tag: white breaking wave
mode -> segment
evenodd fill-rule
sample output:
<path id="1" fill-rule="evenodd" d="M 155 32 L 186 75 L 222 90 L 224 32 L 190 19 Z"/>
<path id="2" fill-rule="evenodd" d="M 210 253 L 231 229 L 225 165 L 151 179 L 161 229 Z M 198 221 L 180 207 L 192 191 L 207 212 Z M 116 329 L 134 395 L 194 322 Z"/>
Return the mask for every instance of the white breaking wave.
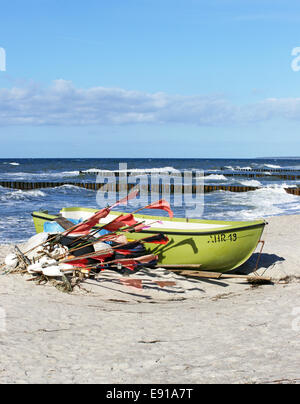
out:
<path id="1" fill-rule="evenodd" d="M 265 164 L 263 165 L 267 168 L 274 169 L 278 169 L 283 168 L 279 165 Z"/>
<path id="2" fill-rule="evenodd" d="M 95 168 L 80 171 L 83 173 L 106 173 L 104 172 L 113 173 L 127 172 L 130 173 L 146 173 L 144 174 L 151 173 L 179 173 L 181 172 L 173 167 L 162 167 L 160 168 L 152 168 L 136 169 L 116 170 L 107 170 Z"/>
<path id="3" fill-rule="evenodd" d="M 234 170 L 251 170 L 254 169 L 250 166 L 242 167 L 238 166 L 234 168 L 236 169 Z"/>
<path id="4" fill-rule="evenodd" d="M 213 174 L 206 176 L 205 179 L 206 180 L 225 181 L 228 181 L 228 177 L 227 179 L 224 175 L 218 174 Z"/>
<path id="5" fill-rule="evenodd" d="M 66 184 L 64 185 L 48 188 L 47 190 L 50 191 L 54 190 L 56 193 L 57 191 L 67 194 L 69 194 L 71 190 L 77 193 L 82 192 L 90 192 L 95 193 L 95 191 L 73 185 L 69 184 Z"/>
<path id="6" fill-rule="evenodd" d="M 256 180 L 242 180 L 244 181 L 239 181 L 241 185 L 246 186 L 257 187 L 261 187 L 262 185 L 262 183 Z"/>
<path id="7" fill-rule="evenodd" d="M 18 180 L 23 180 L 21 179 L 27 180 L 34 179 L 40 178 L 38 179 L 53 178 L 51 179 L 67 177 L 79 176 L 79 171 L 65 171 L 63 172 L 57 172 L 46 173 L 48 172 L 40 173 L 19 172 L 11 173 L 4 173 L 0 174 L 2 178 L 6 178 L 12 179 L 16 178 Z"/>
<path id="8" fill-rule="evenodd" d="M 36 198 L 45 197 L 46 195 L 43 191 L 37 190 L 31 190 L 27 191 L 19 190 L 10 190 L 7 192 L 3 193 L 0 197 L 0 201 L 2 202 L 14 200 L 12 201 L 19 201 L 30 200 Z M 1 187 L 1 192 L 2 190 L 6 190 L 8 189 L 2 188 Z"/>
<path id="9" fill-rule="evenodd" d="M 78 171 L 63 171 L 65 172 L 57 173 L 51 173 L 51 176 L 56 177 L 54 176 L 60 177 L 73 176 L 77 176 L 81 173 Z M 45 175 L 47 175 L 46 172 Z"/>
<path id="10" fill-rule="evenodd" d="M 280 185 L 274 184 L 258 189 L 259 190 L 243 193 L 236 193 L 224 192 L 219 194 L 223 196 L 214 204 L 219 206 L 220 211 L 211 212 L 204 218 L 220 220 L 222 219 L 229 220 L 252 220 L 262 218 L 267 218 L 273 216 L 289 214 L 300 214 L 300 200 L 299 196 L 292 195 L 285 192 L 285 184 Z"/>
<path id="11" fill-rule="evenodd" d="M 300 165 L 295 165 L 297 166 L 285 166 L 284 168 L 291 171 L 296 170 L 300 170 Z"/>

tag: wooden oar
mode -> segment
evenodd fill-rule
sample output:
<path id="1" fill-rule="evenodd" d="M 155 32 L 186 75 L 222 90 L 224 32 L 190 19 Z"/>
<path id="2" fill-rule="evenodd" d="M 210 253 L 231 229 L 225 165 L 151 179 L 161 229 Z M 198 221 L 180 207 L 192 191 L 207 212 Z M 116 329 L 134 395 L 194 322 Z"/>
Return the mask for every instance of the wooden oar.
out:
<path id="1" fill-rule="evenodd" d="M 101 241 L 106 241 L 106 237 L 110 238 L 111 236 L 113 240 L 113 238 L 120 235 L 117 233 L 124 232 L 129 232 L 135 228 L 136 227 L 144 223 L 144 221 L 143 221 L 130 226 L 124 226 L 124 228 L 121 228 L 113 232 L 104 235 L 99 237 L 97 240 L 89 243 L 84 243 L 89 241 L 87 240 L 89 239 L 82 239 L 83 243 L 83 244 L 78 245 L 75 247 L 70 249 L 69 252 L 73 252 L 84 247 L 90 246 L 95 244 Z M 82 238 L 79 238 L 75 240 L 69 245 L 72 245 L 76 242 L 74 241 L 78 241 Z M 109 223 L 104 226 L 100 228 L 97 232 L 104 228 L 104 227 L 109 224 Z M 89 238 L 93 235 L 92 234 L 91 232 L 91 236 L 87 237 Z"/>
<path id="2" fill-rule="evenodd" d="M 113 241 L 117 236 L 118 238 L 120 234 L 116 234 L 119 233 L 124 233 L 129 231 L 136 226 L 137 226 L 143 223 L 144 222 L 141 222 L 123 229 L 119 229 L 115 232 L 113 232 L 109 234 L 104 235 L 100 237 L 96 240 L 92 242 L 85 244 L 81 244 L 69 250 L 68 251 L 67 253 L 62 255 L 57 258 L 58 260 L 81 249 L 85 247 L 92 246 L 100 242 L 111 241 Z"/>
<path id="3" fill-rule="evenodd" d="M 130 200 L 136 198 L 140 191 L 139 188 L 139 186 L 135 186 L 127 196 L 118 201 L 114 204 L 105 208 L 102 209 L 97 212 L 89 218 L 82 222 L 76 225 L 75 228 L 81 226 L 87 222 L 93 217 L 99 214 L 100 211 L 105 210 L 105 209 L 110 211 L 115 207 L 121 204 L 127 203 Z M 67 234 L 71 233 L 74 231 L 74 227 L 72 230 L 72 228 L 67 230 Z M 99 222 L 100 218 L 98 221 Z"/>
<path id="4" fill-rule="evenodd" d="M 90 218 L 89 218 L 84 221 L 78 224 L 77 224 L 61 233 L 49 238 L 47 241 L 41 243 L 27 251 L 23 253 L 25 255 L 48 242 L 49 242 L 55 239 L 55 238 L 64 236 L 68 234 L 78 227 L 78 226 L 83 224 L 87 222 Z M 123 198 L 112 205 L 107 207 L 107 209 L 112 209 L 120 204 L 122 204 L 131 199 L 133 199 L 137 196 L 140 191 L 139 186 L 135 186 L 127 196 L 128 197 Z"/>
<path id="5" fill-rule="evenodd" d="M 124 265 L 125 264 L 134 261 L 135 263 L 146 264 L 150 261 L 158 258 L 156 257 L 158 256 L 151 254 L 143 256 L 132 258 L 125 258 L 117 259 L 100 263 L 96 265 L 95 264 L 87 265 L 83 267 L 73 267 L 72 270 L 75 270 L 80 271 L 83 269 L 90 270 L 95 269 L 99 269 L 99 267 L 107 265 L 111 265 L 116 264 L 115 267 L 118 264 Z M 67 270 L 63 270 L 60 272 L 67 272 L 71 270 L 69 269 L 65 269 Z"/>
<path id="6" fill-rule="evenodd" d="M 130 226 L 126 227 L 122 229 L 121 228 L 116 231 L 102 236 L 97 239 L 96 241 L 85 244 L 80 244 L 78 247 L 78 245 L 72 249 L 69 250 L 68 253 L 71 253 L 84 247 L 92 246 L 93 245 L 99 242 L 109 240 L 109 238 L 107 239 L 104 237 L 110 237 L 108 236 L 113 235 L 112 239 L 113 241 L 113 237 L 119 236 L 118 232 L 119 234 L 120 232 L 124 233 L 127 233 L 132 231 L 136 229 L 135 228 L 145 223 L 145 221 L 142 221 Z M 150 227 L 154 224 L 161 221 L 155 221 L 148 224 L 147 227 L 150 226 Z M 89 240 L 85 240 L 83 241 L 87 241 Z M 73 244 L 72 242 L 71 246 Z M 61 258 L 60 256 L 59 259 Z"/>
<path id="7" fill-rule="evenodd" d="M 133 231 L 137 227 L 145 223 L 145 221 L 142 221 L 130 226 L 126 227 L 122 229 L 121 228 L 116 231 L 102 236 L 97 239 L 96 241 L 85 244 L 84 243 L 69 250 L 67 254 L 72 253 L 84 247 L 92 246 L 93 245 L 98 243 L 98 242 L 110 240 L 109 236 L 110 237 L 112 234 L 111 241 L 116 237 L 120 235 L 117 233 L 127 233 Z M 147 227 L 150 226 L 155 223 L 160 222 L 161 221 L 155 221 L 150 223 Z M 64 257 L 62 256 L 57 259 Z M 86 241 L 88 240 L 83 240 Z"/>
<path id="8" fill-rule="evenodd" d="M 61 260 L 60 263 L 66 263 L 76 261 L 83 259 L 97 257 L 103 254 L 104 255 L 107 251 L 107 253 L 111 251 L 111 249 L 115 250 L 123 247 L 127 247 L 131 245 L 131 244 L 140 243 L 145 243 L 149 242 L 149 239 L 153 239 L 152 240 L 156 237 L 160 237 L 161 235 L 160 234 L 156 236 L 152 236 L 142 239 L 136 240 L 126 243 L 122 243 L 113 247 L 110 246 L 110 248 L 106 250 L 105 249 L 101 251 L 89 253 L 84 255 L 65 260 Z"/>
<path id="9" fill-rule="evenodd" d="M 78 227 L 78 223 L 71 228 L 68 229 L 49 238 L 45 241 L 35 246 L 29 250 L 23 253 L 25 255 L 31 252 L 37 248 L 47 243 L 56 239 L 59 239 L 65 236 L 71 231 Z M 84 224 L 88 219 L 80 223 L 80 225 Z"/>
<path id="10" fill-rule="evenodd" d="M 114 218 L 111 222 L 107 223 L 98 229 L 93 230 L 88 236 L 81 236 L 74 240 L 70 245 L 72 246 L 77 241 L 82 240 L 83 242 L 87 241 L 98 232 L 100 231 L 116 220 L 116 218 Z M 128 194 L 128 197 L 122 199 L 110 208 L 114 207 L 119 204 L 124 202 L 125 200 L 128 201 L 129 199 L 133 199 L 134 195 L 136 196 L 138 194 L 139 190 L 133 190 L 129 196 Z M 75 246 L 76 249 L 72 249 L 68 252 L 73 252 L 80 249 L 80 248 L 89 246 L 95 244 L 95 241 L 94 243 L 82 244 L 79 246 Z M 130 231 L 134 229 L 134 227 L 136 227 L 144 223 L 146 221 L 142 221 L 140 222 L 135 224 L 125 229 L 124 231 Z M 145 209 L 152 205 L 150 204 L 132 213 L 133 214 L 143 209 Z M 151 225 L 160 221 L 155 221 L 150 224 Z M 116 233 L 121 231 L 119 228 L 118 230 L 113 233 Z M 117 217 L 122 217 L 123 213 Z M 96 241 L 98 242 L 102 241 L 100 239 Z M 88 238 L 83 238 L 86 237 Z"/>

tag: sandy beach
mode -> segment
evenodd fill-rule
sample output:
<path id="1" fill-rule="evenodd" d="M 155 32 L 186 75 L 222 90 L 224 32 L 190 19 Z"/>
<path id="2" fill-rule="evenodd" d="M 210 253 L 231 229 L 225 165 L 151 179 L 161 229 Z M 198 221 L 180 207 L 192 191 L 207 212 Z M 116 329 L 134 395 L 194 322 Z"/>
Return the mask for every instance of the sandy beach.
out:
<path id="1" fill-rule="evenodd" d="M 258 271 L 260 275 L 271 277 L 274 283 L 254 287 L 242 279 L 198 280 L 184 277 L 162 269 L 143 271 L 126 278 L 114 272 L 107 271 L 99 281 L 87 280 L 81 289 L 77 289 L 71 294 L 62 293 L 51 285 L 37 285 L 21 275 L 0 275 L 0 383 L 106 383 L 110 384 L 177 383 L 191 384 L 212 383 L 300 383 L 300 261 L 299 256 L 300 234 L 300 215 L 271 217 L 263 236 L 265 244 Z M 258 250 L 239 272 L 249 274 L 255 267 Z M 13 246 L 1 245 L 0 256 L 1 262 Z"/>

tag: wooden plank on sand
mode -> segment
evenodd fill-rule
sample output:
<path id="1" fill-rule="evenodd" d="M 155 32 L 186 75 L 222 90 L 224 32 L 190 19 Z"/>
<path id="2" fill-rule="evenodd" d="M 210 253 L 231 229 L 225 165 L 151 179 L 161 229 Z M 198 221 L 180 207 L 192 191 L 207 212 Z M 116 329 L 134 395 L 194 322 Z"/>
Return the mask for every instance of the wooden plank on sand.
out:
<path id="1" fill-rule="evenodd" d="M 259 281 L 263 281 L 270 282 L 271 278 L 267 277 L 250 275 L 228 274 L 221 273 L 217 272 L 204 271 L 182 270 L 181 271 L 177 270 L 174 272 L 179 272 L 180 275 L 197 277 L 202 278 L 210 278 L 214 279 L 227 278 L 237 278 L 244 279 L 252 281 L 258 280 Z"/>

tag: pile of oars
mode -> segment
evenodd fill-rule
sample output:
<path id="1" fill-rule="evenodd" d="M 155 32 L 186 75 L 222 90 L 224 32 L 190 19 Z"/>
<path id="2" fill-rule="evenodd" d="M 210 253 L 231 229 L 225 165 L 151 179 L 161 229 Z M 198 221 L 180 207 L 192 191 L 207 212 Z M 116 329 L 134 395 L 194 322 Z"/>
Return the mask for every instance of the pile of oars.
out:
<path id="1" fill-rule="evenodd" d="M 129 241 L 126 236 L 132 232 L 139 231 L 146 226 L 144 221 L 137 222 L 132 215 L 138 211 L 131 214 L 122 214 L 103 226 L 99 225 L 94 229 L 95 223 L 108 214 L 112 208 L 133 198 L 139 193 L 134 189 L 129 195 L 111 206 L 101 210 L 90 218 L 78 224 L 69 223 L 69 228 L 60 233 L 49 235 L 45 233 L 41 233 L 42 242 L 36 242 L 28 250 L 23 252 L 16 246 L 14 253 L 6 257 L 4 273 L 28 273 L 32 275 L 31 280 L 35 280 L 38 284 L 54 280 L 57 287 L 64 291 L 69 292 L 83 280 L 91 277 L 95 278 L 104 270 L 113 270 L 123 274 L 132 274 L 143 268 L 155 268 L 158 260 L 157 255 L 147 254 L 144 245 L 146 243 L 166 244 L 169 240 L 162 234 L 157 235 L 137 240 Z M 138 210 L 160 206 L 165 206 L 165 210 L 170 209 L 166 202 L 159 201 Z M 103 235 L 98 234 L 102 231 L 111 228 L 116 229 Z M 80 234 L 80 230 L 84 230 L 84 234 Z"/>

